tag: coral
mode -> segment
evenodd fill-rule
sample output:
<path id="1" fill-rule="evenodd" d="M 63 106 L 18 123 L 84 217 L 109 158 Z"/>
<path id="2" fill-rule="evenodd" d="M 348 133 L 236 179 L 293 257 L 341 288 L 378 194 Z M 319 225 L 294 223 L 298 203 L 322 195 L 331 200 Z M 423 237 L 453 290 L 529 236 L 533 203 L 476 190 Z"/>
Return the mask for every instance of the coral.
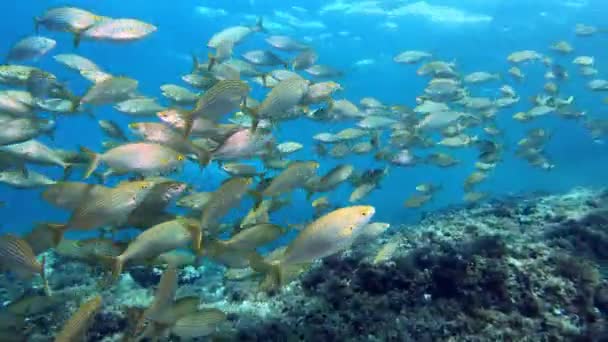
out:
<path id="1" fill-rule="evenodd" d="M 603 224 L 603 219 L 588 214 L 595 210 L 594 192 L 578 189 L 563 196 L 549 196 L 508 200 L 462 209 L 455 208 L 436 214 L 429 214 L 415 227 L 401 227 L 394 229 L 402 238 L 404 247 L 386 262 L 375 265 L 369 262 L 370 256 L 381 247 L 378 242 L 359 246 L 357 250 L 329 257 L 317 263 L 297 281 L 268 300 L 285 304 L 280 316 L 236 325 L 235 339 L 251 341 L 322 340 L 375 341 L 447 340 L 456 338 L 460 340 L 589 340 L 606 335 L 607 318 L 606 311 L 607 289 L 597 270 L 595 245 L 580 232 L 582 222 L 592 222 L 596 228 Z M 583 246 L 591 252 L 583 252 L 565 248 L 554 242 L 565 237 L 575 237 L 573 246 Z M 560 224 L 571 228 L 556 235 Z M 607 231 L 603 228 L 594 230 L 594 234 Z M 573 233 L 573 222 L 577 222 Z"/>

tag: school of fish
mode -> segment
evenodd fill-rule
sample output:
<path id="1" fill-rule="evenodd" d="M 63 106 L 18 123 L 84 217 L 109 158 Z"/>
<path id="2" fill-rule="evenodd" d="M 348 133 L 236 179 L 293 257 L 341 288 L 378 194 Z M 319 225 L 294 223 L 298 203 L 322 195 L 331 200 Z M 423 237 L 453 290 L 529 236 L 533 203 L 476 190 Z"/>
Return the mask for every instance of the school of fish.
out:
<path id="1" fill-rule="evenodd" d="M 16 299 L 1 314 L 0 335 L 16 333 L 30 312 L 20 307 L 33 308 L 53 300 L 53 281 L 46 276 L 44 253 L 52 248 L 61 256 L 86 263 L 99 264 L 108 272 L 103 287 L 114 286 L 124 272 L 133 265 L 166 265 L 152 304 L 143 312 L 131 338 L 156 338 L 170 333 L 186 339 L 213 335 L 227 316 L 219 309 L 199 308 L 199 297 L 176 298 L 178 269 L 206 258 L 226 267 L 226 275 L 239 270 L 263 274 L 260 290 L 278 290 L 319 259 L 347 250 L 363 239 L 377 237 L 389 229 L 389 224 L 372 221 L 377 209 L 363 203 L 370 193 L 377 190 L 392 168 L 410 168 L 424 164 L 446 169 L 461 164 L 449 151 L 474 147 L 478 155 L 474 170 L 462 183 L 465 203 L 483 201 L 489 194 L 476 189 L 489 179 L 507 151 L 495 118 L 521 100 L 515 88 L 526 79 L 526 67 L 539 62 L 546 68 L 546 84 L 531 100 L 529 111 L 510 114 L 515 121 L 528 122 L 549 114 L 580 122 L 598 142 L 608 131 L 608 119 L 588 119 L 573 97 L 559 91 L 570 69 L 553 61 L 551 54 L 574 55 L 574 48 L 566 40 L 553 43 L 545 52 L 519 50 L 505 57 L 504 69 L 461 74 L 456 63 L 445 61 L 427 51 L 409 50 L 398 53 L 392 60 L 406 68 L 419 65 L 410 75 L 429 79 L 425 90 L 412 98 L 417 105 L 412 108 L 367 97 L 356 103 L 340 98 L 342 70 L 321 63 L 314 46 L 292 37 L 268 33 L 262 17 L 249 26 L 228 27 L 207 38 L 208 59 L 194 55 L 192 72 L 182 76 L 183 85 L 167 83 L 161 87 L 162 101 L 141 94 L 138 80 L 115 74 L 76 52 L 84 44 L 126 43 L 153 37 L 158 27 L 134 18 L 113 18 L 74 7 L 55 7 L 34 18 L 36 34 L 17 41 L 6 54 L 6 64 L 0 65 L 0 123 L 0 182 L 17 189 L 41 189 L 43 201 L 70 214 L 67 222 L 39 222 L 26 236 L 0 235 L 0 267 L 22 279 L 39 281 L 46 295 Z M 93 117 L 106 138 L 100 150 L 87 145 L 72 151 L 47 146 L 39 138 L 53 135 L 58 123 L 77 115 Z M 31 65 L 50 54 L 58 43 L 49 37 L 59 32 L 72 34 L 75 53 L 52 56 L 57 68 L 68 68 L 90 83 L 85 91 L 70 89 L 51 72 Z M 514 154 L 534 167 L 549 170 L 557 167 L 543 149 L 553 134 L 545 128 L 530 129 L 516 145 Z M 273 133 L 283 122 L 298 119 L 312 120 L 327 128 L 337 121 L 351 126 L 336 132 L 330 128 L 313 136 L 314 146 L 304 146 L 297 141 L 277 141 Z M 104 298 L 93 293 L 63 326 L 54 341 L 74 341 L 85 334 L 93 316 L 103 308 Z M 272 222 L 271 214 L 291 204 L 291 196 L 298 191 L 303 191 L 315 214 L 307 221 L 282 226 Z M 200 185 L 180 180 L 188 163 L 202 172 L 215 162 L 227 178 L 211 192 L 199 192 Z M 597 79 L 593 56 L 575 56 L 572 61 L 592 92 L 608 91 L 608 80 Z M 441 184 L 421 183 L 404 200 L 404 210 L 426 206 L 442 189 Z M 289 160 L 291 153 L 310 147 L 315 156 L 334 159 L 340 164 L 321 174 L 319 159 Z M 386 165 L 382 168 L 362 170 L 341 161 L 351 155 L 363 155 Z M 103 117 L 97 109 L 106 105 L 130 119 L 126 126 Z M 263 255 L 259 248 L 270 245 L 291 232 L 296 237 L 285 246 Z M 240 43 L 255 35 L 263 35 L 267 45 L 245 52 Z M 346 206 L 332 203 L 327 194 L 345 187 L 350 191 Z M 100 238 L 73 240 L 63 237 L 66 231 L 98 231 Z M 61 169 L 63 177 L 58 180 L 29 168 L 32 164 Z M 234 224 L 225 223 L 226 216 L 250 202 L 249 211 Z M 479 84 L 495 87 L 501 96 L 495 98 L 474 95 Z M 138 229 L 138 235 L 130 241 L 113 240 L 113 234 L 125 229 Z M 379 253 L 373 263 L 381 262 L 400 245 L 392 240 Z M 264 97 L 252 98 L 253 89 L 263 89 Z"/>

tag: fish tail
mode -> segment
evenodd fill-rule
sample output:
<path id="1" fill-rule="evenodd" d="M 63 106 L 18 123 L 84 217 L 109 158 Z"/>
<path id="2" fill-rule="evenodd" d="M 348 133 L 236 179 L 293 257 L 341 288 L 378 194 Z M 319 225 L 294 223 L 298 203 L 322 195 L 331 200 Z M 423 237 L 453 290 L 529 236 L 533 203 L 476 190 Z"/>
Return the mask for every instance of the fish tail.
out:
<path id="1" fill-rule="evenodd" d="M 262 18 L 261 16 L 257 18 L 255 26 L 253 28 L 254 31 L 257 32 L 261 32 L 266 33 L 268 32 L 266 28 L 264 27 L 263 22 L 263 16 Z"/>
<path id="2" fill-rule="evenodd" d="M 267 80 L 269 76 L 269 73 L 265 72 L 263 73 L 262 73 L 258 76 L 261 78 L 262 84 L 263 87 L 267 87 Z"/>
<path id="3" fill-rule="evenodd" d="M 198 56 L 197 58 L 196 54 L 192 53 L 192 60 L 193 66 L 192 71 L 193 73 L 197 71 L 199 69 L 200 65 L 199 61 L 198 60 Z"/>
<path id="4" fill-rule="evenodd" d="M 192 132 L 194 123 L 194 117 L 192 111 L 187 111 L 185 112 L 184 113 L 184 135 L 187 139 L 188 138 Z"/>
<path id="5" fill-rule="evenodd" d="M 258 209 L 263 200 L 263 196 L 261 192 L 259 191 L 253 190 L 251 190 L 247 193 L 253 198 L 254 202 L 254 208 Z"/>
<path id="6" fill-rule="evenodd" d="M 196 150 L 196 154 L 199 166 L 202 168 L 206 166 L 210 163 L 211 159 L 211 153 L 205 149 L 203 148 L 197 148 Z"/>
<path id="7" fill-rule="evenodd" d="M 46 256 L 44 256 L 42 257 L 41 266 L 42 270 L 41 271 L 41 277 L 43 282 L 43 286 L 45 294 L 50 297 L 51 295 L 50 287 L 49 286 L 45 271 L 46 269 Z"/>
<path id="8" fill-rule="evenodd" d="M 247 104 L 243 104 L 241 107 L 241 111 L 246 114 L 250 116 L 252 121 L 251 126 L 251 132 L 255 132 L 259 124 L 258 109 L 256 108 L 250 108 L 245 105 Z"/>
<path id="9" fill-rule="evenodd" d="M 115 257 L 117 258 L 113 258 L 112 271 L 112 275 L 111 279 L 114 281 L 118 280 L 118 279 L 122 273 L 123 269 L 124 263 L 123 259 L 119 257 Z"/>
<path id="10" fill-rule="evenodd" d="M 50 223 L 46 225 L 51 229 L 52 233 L 52 238 L 53 242 L 55 245 L 59 244 L 63 237 L 69 225 L 65 224 Z"/>
<path id="11" fill-rule="evenodd" d="M 208 59 L 209 61 L 207 69 L 208 71 L 212 71 L 213 66 L 217 63 L 217 59 L 210 53 L 208 55 Z"/>
<path id="12" fill-rule="evenodd" d="M 73 169 L 73 164 L 69 164 L 69 163 L 64 166 L 64 171 L 63 175 L 62 180 L 65 181 L 69 178 L 72 173 Z"/>
<path id="13" fill-rule="evenodd" d="M 256 252 L 251 252 L 248 257 L 250 267 L 255 271 L 261 273 L 265 274 L 274 288 L 278 288 L 282 285 L 281 264 L 272 264 L 266 261 L 261 255 Z"/>
<path id="14" fill-rule="evenodd" d="M 79 47 L 81 40 L 81 34 L 80 32 L 76 32 L 74 33 L 73 44 L 75 48 L 77 48 Z"/>
<path id="15" fill-rule="evenodd" d="M 35 17 L 33 18 L 34 24 L 35 33 L 37 34 L 39 33 L 40 19 L 39 17 Z"/>
<path id="16" fill-rule="evenodd" d="M 97 153 L 91 150 L 84 147 L 80 147 L 81 151 L 88 155 L 91 159 L 91 161 L 85 173 L 84 177 L 85 179 L 90 177 L 92 173 L 96 170 L 99 165 L 100 161 L 100 155 Z"/>
<path id="17" fill-rule="evenodd" d="M 201 227 L 197 224 L 188 224 L 187 227 L 189 230 L 191 234 L 192 240 L 192 248 L 197 256 L 200 252 L 202 248 L 202 231 Z"/>

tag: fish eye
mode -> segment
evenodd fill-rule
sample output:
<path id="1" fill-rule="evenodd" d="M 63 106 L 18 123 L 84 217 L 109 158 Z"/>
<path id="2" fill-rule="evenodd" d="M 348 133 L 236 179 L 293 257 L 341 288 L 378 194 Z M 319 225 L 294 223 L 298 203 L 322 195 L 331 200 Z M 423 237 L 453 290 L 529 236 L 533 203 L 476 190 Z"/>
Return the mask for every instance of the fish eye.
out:
<path id="1" fill-rule="evenodd" d="M 363 217 L 364 216 L 367 216 L 367 211 L 366 213 L 365 211 L 361 213 Z"/>

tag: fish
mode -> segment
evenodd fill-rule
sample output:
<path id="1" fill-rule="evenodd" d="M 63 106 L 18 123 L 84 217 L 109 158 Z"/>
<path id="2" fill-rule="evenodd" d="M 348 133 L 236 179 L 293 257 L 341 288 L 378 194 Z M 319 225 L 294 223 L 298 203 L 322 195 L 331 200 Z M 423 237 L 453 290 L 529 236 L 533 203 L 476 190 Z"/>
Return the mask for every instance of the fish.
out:
<path id="1" fill-rule="evenodd" d="M 180 153 L 187 154 L 192 154 L 196 156 L 200 166 L 206 166 L 209 162 L 211 157 L 210 152 L 194 144 L 180 133 L 161 123 L 149 122 L 142 122 L 140 123 L 130 123 L 128 126 L 131 131 L 146 141 L 159 144 L 170 148 Z"/>
<path id="2" fill-rule="evenodd" d="M 18 119 L 10 120 L 3 123 L 3 129 L 0 133 L 0 145 L 8 145 L 20 143 L 30 140 L 44 134 L 51 135 L 55 128 L 55 120 L 47 119 L 36 119 L 20 118 Z"/>
<path id="3" fill-rule="evenodd" d="M 238 109 L 241 105 L 246 100 L 247 96 L 251 89 L 245 82 L 238 80 L 226 80 L 220 81 L 207 91 L 199 98 L 195 107 L 192 111 L 186 113 L 186 118 L 185 135 L 189 136 L 192 131 L 193 124 L 196 118 L 201 117 L 209 120 L 213 122 L 217 122 L 222 117 Z"/>
<path id="4" fill-rule="evenodd" d="M 277 49 L 290 52 L 303 50 L 308 49 L 308 45 L 301 43 L 294 39 L 288 36 L 280 35 L 271 35 L 273 36 L 268 36 L 265 40 L 268 44 Z"/>
<path id="5" fill-rule="evenodd" d="M 38 255 L 52 248 L 55 248 L 62 240 L 67 228 L 66 224 L 48 223 L 39 223 L 35 224 L 32 230 L 24 236 L 24 240 L 30 245 L 34 254 Z"/>
<path id="6" fill-rule="evenodd" d="M 338 83 L 332 81 L 323 82 L 315 83 L 310 85 L 308 91 L 304 97 L 301 102 L 302 105 L 306 105 L 317 104 L 323 102 L 327 102 L 329 106 L 333 106 L 333 100 L 331 97 L 334 93 L 338 91 L 343 90 L 342 86 Z"/>
<path id="7" fill-rule="evenodd" d="M 248 113 L 252 116 L 253 121 L 252 130 L 256 129 L 260 119 L 281 120 L 287 111 L 300 103 L 305 95 L 308 91 L 310 83 L 308 80 L 296 78 L 292 78 L 280 82 L 270 91 L 260 106 L 254 109 L 247 109 Z"/>
<path id="8" fill-rule="evenodd" d="M 366 241 L 370 241 L 367 239 L 374 239 L 385 233 L 390 227 L 391 226 L 389 223 L 379 222 L 372 222 L 374 223 L 369 223 L 363 228 L 363 232 L 360 236 L 360 240 L 363 239 Z"/>
<path id="9" fill-rule="evenodd" d="M 79 55 L 75 54 L 59 54 L 54 56 L 53 55 L 53 59 L 59 63 L 60 63 L 71 69 L 78 71 L 79 73 L 83 71 L 96 71 L 101 70 L 99 66 L 89 59 Z"/>
<path id="10" fill-rule="evenodd" d="M 151 24 L 136 19 L 126 18 L 115 19 L 107 18 L 100 21 L 87 29 L 77 33 L 74 40 L 74 46 L 78 47 L 81 40 L 97 40 L 106 41 L 125 42 L 139 40 L 144 38 L 157 31 L 157 27 Z"/>
<path id="11" fill-rule="evenodd" d="M 315 64 L 303 70 L 307 73 L 313 76 L 320 78 L 332 78 L 339 77 L 343 76 L 343 72 L 330 66 L 324 65 Z"/>
<path id="12" fill-rule="evenodd" d="M 129 140 L 127 136 L 125 134 L 122 129 L 116 122 L 109 120 L 98 120 L 99 125 L 106 135 L 112 138 L 123 141 L 127 141 Z"/>
<path id="13" fill-rule="evenodd" d="M 26 174 L 19 170 L 9 170 L 5 171 L 0 171 L 0 182 L 15 188 L 20 189 L 30 189 L 35 188 L 44 187 L 55 184 L 57 182 L 51 179 L 43 174 L 33 171 L 29 170 Z"/>
<path id="14" fill-rule="evenodd" d="M 268 148 L 272 146 L 272 135 L 261 130 L 257 130 L 254 132 L 248 128 L 242 128 L 231 134 L 215 149 L 212 152 L 212 159 L 217 160 L 226 160 L 249 159 L 263 154 L 267 152 Z"/>
<path id="15" fill-rule="evenodd" d="M 400 241 L 389 241 L 381 247 L 381 248 L 374 257 L 372 263 L 372 264 L 376 265 L 387 261 L 390 260 L 397 249 L 400 245 Z"/>
<path id="16" fill-rule="evenodd" d="M 208 57 L 209 61 L 207 69 L 209 71 L 213 70 L 214 65 L 222 63 L 228 60 L 232 57 L 234 45 L 234 42 L 230 40 L 225 40 L 217 44 L 215 56 L 209 53 Z M 195 70 L 198 69 L 195 64 Z"/>
<path id="17" fill-rule="evenodd" d="M 43 71 L 39 69 L 31 66 L 11 64 L 0 65 L 0 83 L 9 86 L 25 86 L 28 79 L 30 75 L 33 71 Z"/>
<path id="18" fill-rule="evenodd" d="M 216 190 L 214 191 L 209 200 L 204 207 L 201 216 L 200 225 L 204 235 L 215 236 L 220 229 L 219 224 L 219 220 L 225 216 L 232 208 L 239 204 L 253 182 L 253 179 L 249 177 L 235 177 L 227 180 Z"/>
<path id="19" fill-rule="evenodd" d="M 410 64 L 415 64 L 425 59 L 431 58 L 433 54 L 423 51 L 414 50 L 405 51 L 400 53 L 393 58 L 393 61 L 397 63 Z"/>
<path id="20" fill-rule="evenodd" d="M 143 318 L 150 320 L 158 324 L 170 324 L 174 323 L 170 315 L 167 315 L 167 311 L 173 306 L 176 292 L 178 287 L 178 274 L 177 269 L 173 267 L 169 267 L 163 272 L 156 290 L 152 304 L 144 311 Z"/>
<path id="21" fill-rule="evenodd" d="M 201 309 L 200 311 L 184 316 L 177 320 L 171 328 L 171 333 L 182 339 L 190 339 L 200 337 L 205 337 L 211 335 L 216 331 L 218 326 L 227 319 L 227 315 L 219 309 Z"/>
<path id="22" fill-rule="evenodd" d="M 113 174 L 125 174 L 131 172 L 146 175 L 150 175 L 167 173 L 176 170 L 184 162 L 185 156 L 168 147 L 154 143 L 141 142 L 123 144 L 100 154 L 81 146 L 81 150 L 86 153 L 91 157 L 91 162 L 85 173 L 84 178 L 89 178 L 102 162 L 108 167 Z"/>
<path id="23" fill-rule="evenodd" d="M 295 142 L 285 142 L 276 146 L 276 149 L 282 154 L 290 154 L 300 150 L 304 147 L 302 144 Z"/>
<path id="24" fill-rule="evenodd" d="M 95 84 L 100 83 L 109 79 L 113 77 L 111 74 L 101 70 L 81 70 L 80 73 L 81 76 L 90 82 Z"/>
<path id="25" fill-rule="evenodd" d="M 50 291 L 45 272 L 45 259 L 44 255 L 41 262 L 38 261 L 30 245 L 23 239 L 11 234 L 6 234 L 1 236 L 0 237 L 0 265 L 4 269 L 12 272 L 22 279 L 30 279 L 34 274 L 38 274 L 41 276 L 45 293 L 50 296 Z"/>
<path id="26" fill-rule="evenodd" d="M 96 191 L 87 193 L 84 202 L 73 211 L 67 224 L 70 229 L 89 230 L 105 226 L 121 227 L 128 220 L 129 216 L 144 200 L 153 188 L 154 181 L 133 181 L 119 184 L 116 188 L 94 188 Z"/>
<path id="27" fill-rule="evenodd" d="M 517 64 L 532 61 L 539 60 L 543 58 L 542 54 L 539 53 L 533 50 L 519 50 L 521 51 L 516 51 L 510 54 L 507 58 L 508 61 L 512 63 Z"/>
<path id="28" fill-rule="evenodd" d="M 55 47 L 57 43 L 53 39 L 42 36 L 28 36 L 15 43 L 10 49 L 6 57 L 6 61 L 20 61 L 35 60 L 45 55 Z"/>
<path id="29" fill-rule="evenodd" d="M 250 35 L 256 32 L 264 32 L 266 31 L 264 27 L 262 18 L 258 18 L 255 25 L 250 27 L 246 26 L 235 26 L 224 29 L 219 32 L 215 33 L 210 39 L 207 44 L 208 47 L 213 48 L 217 48 L 219 44 L 225 41 L 230 41 L 233 45 L 237 45 Z"/>
<path id="30" fill-rule="evenodd" d="M 7 114 L 14 117 L 29 118 L 34 118 L 33 99 L 30 93 L 17 93 L 13 91 L 0 91 L 0 112 Z M 20 94 L 25 95 L 25 97 L 18 95 Z"/>
<path id="31" fill-rule="evenodd" d="M 305 186 L 308 193 L 309 198 L 313 192 L 328 192 L 333 190 L 341 184 L 349 179 L 352 175 L 354 171 L 354 166 L 350 164 L 342 164 L 344 165 L 339 165 L 327 172 L 324 176 L 317 179 L 316 178 L 312 178 L 307 182 Z"/>
<path id="32" fill-rule="evenodd" d="M 0 146 L 0 151 L 7 153 L 27 163 L 33 163 L 41 165 L 54 165 L 63 168 L 65 172 L 65 176 L 67 176 L 71 170 L 72 164 L 65 161 L 63 157 L 54 150 L 37 140 L 32 139 L 24 142 L 4 146 Z"/>
<path id="33" fill-rule="evenodd" d="M 363 183 L 359 185 L 354 189 L 349 198 L 349 202 L 352 203 L 357 202 L 367 196 L 372 191 L 377 188 L 377 184 L 373 183 L 369 182 L 371 183 Z"/>
<path id="34" fill-rule="evenodd" d="M 143 97 L 138 97 L 136 98 L 132 98 L 121 101 L 115 104 L 114 107 L 119 112 L 133 116 L 152 116 L 167 109 L 165 107 L 157 103 L 156 99 Z"/>
<path id="35" fill-rule="evenodd" d="M 240 163 L 223 163 L 221 166 L 222 169 L 232 176 L 250 177 L 261 176 L 264 174 L 257 171 L 256 167 L 252 165 Z"/>
<path id="36" fill-rule="evenodd" d="M 309 68 L 315 65 L 318 60 L 319 56 L 313 49 L 308 49 L 301 52 L 292 60 L 291 65 L 292 70 L 304 70 Z"/>
<path id="37" fill-rule="evenodd" d="M 252 251 L 257 248 L 268 244 L 279 238 L 286 230 L 282 227 L 269 223 L 261 223 L 250 226 L 235 234 L 229 240 L 214 240 L 209 248 L 223 251 Z M 212 254 L 218 254 L 221 253 L 216 251 L 206 252 Z"/>
<path id="38" fill-rule="evenodd" d="M 288 193 L 295 189 L 303 187 L 315 174 L 320 165 L 317 161 L 297 161 L 290 164 L 287 168 L 271 181 L 271 183 L 261 192 L 260 196 L 265 197 L 275 197 L 281 194 Z"/>
<path id="39" fill-rule="evenodd" d="M 72 240 L 63 238 L 55 248 L 56 252 L 63 257 L 70 259 L 97 265 L 101 262 L 104 263 L 105 259 L 110 259 L 119 255 L 123 252 L 126 246 L 116 242 L 111 239 L 102 238 L 98 238 L 83 240 Z"/>
<path id="40" fill-rule="evenodd" d="M 42 193 L 42 198 L 47 202 L 59 208 L 70 210 L 75 210 L 90 196 L 94 197 L 98 193 L 109 191 L 109 188 L 100 185 L 90 184 L 79 182 L 58 182 L 46 188 Z"/>
<path id="41" fill-rule="evenodd" d="M 198 193 L 193 193 L 185 196 L 181 198 L 176 202 L 177 206 L 187 208 L 191 210 L 199 211 L 203 209 L 206 204 L 210 199 L 212 195 L 212 192 L 196 192 Z"/>
<path id="42" fill-rule="evenodd" d="M 50 297 L 45 295 L 31 294 L 23 294 L 22 296 L 14 300 L 5 307 L 6 311 L 14 315 L 22 317 L 30 317 L 39 315 L 49 311 L 59 304 L 59 299 L 56 297 Z"/>
<path id="43" fill-rule="evenodd" d="M 197 94 L 191 91 L 186 88 L 176 85 L 172 84 L 166 84 L 161 86 L 162 95 L 174 102 L 175 104 L 182 105 L 191 105 L 197 102 L 198 98 Z"/>
<path id="44" fill-rule="evenodd" d="M 123 253 L 115 258 L 113 263 L 112 276 L 116 280 L 122 272 L 124 264 L 131 260 L 144 260 L 154 258 L 161 254 L 175 249 L 184 247 L 188 244 L 192 244 L 193 249 L 195 252 L 200 250 L 202 233 L 196 220 L 190 219 L 177 219 L 156 225 L 142 232 L 131 242 Z"/>
<path id="45" fill-rule="evenodd" d="M 473 187 L 474 186 L 482 182 L 486 179 L 487 179 L 488 175 L 486 172 L 478 171 L 474 171 L 473 173 L 468 176 L 465 180 L 464 185 L 465 190 L 470 191 Z"/>
<path id="46" fill-rule="evenodd" d="M 348 249 L 359 235 L 363 232 L 363 228 L 368 224 L 376 212 L 374 207 L 365 205 L 340 208 L 322 216 L 311 223 L 299 233 L 295 239 L 290 243 L 281 258 L 277 261 L 270 264 L 253 255 L 250 262 L 253 269 L 273 274 L 276 284 L 284 284 L 281 268 L 290 265 L 305 264 Z"/>
<path id="47" fill-rule="evenodd" d="M 420 194 L 415 194 L 410 197 L 404 202 L 404 206 L 407 208 L 419 208 L 425 205 L 433 198 L 432 194 L 426 193 L 422 193 Z"/>
<path id="48" fill-rule="evenodd" d="M 281 65 L 288 69 L 288 63 L 282 59 L 272 52 L 267 50 L 254 50 L 244 53 L 242 56 L 246 61 L 254 65 L 259 66 L 272 66 Z"/>
<path id="49" fill-rule="evenodd" d="M 41 15 L 34 18 L 35 27 L 35 31 L 38 32 L 40 26 L 44 26 L 47 30 L 63 32 L 68 32 L 76 34 L 85 30 L 96 24 L 104 18 L 89 11 L 75 7 L 55 7 L 46 11 Z"/>
<path id="50" fill-rule="evenodd" d="M 100 82 L 93 84 L 86 93 L 80 100 L 80 104 L 103 105 L 117 103 L 128 99 L 132 97 L 139 84 L 138 81 L 127 77 L 122 77 L 114 76 Z"/>
<path id="51" fill-rule="evenodd" d="M 72 315 L 64 325 L 59 333 L 55 337 L 54 342 L 70 342 L 78 339 L 85 335 L 87 330 L 92 322 L 93 319 L 96 314 L 102 307 L 102 299 L 101 295 L 97 295 L 81 304 L 80 308 L 75 312 Z"/>

